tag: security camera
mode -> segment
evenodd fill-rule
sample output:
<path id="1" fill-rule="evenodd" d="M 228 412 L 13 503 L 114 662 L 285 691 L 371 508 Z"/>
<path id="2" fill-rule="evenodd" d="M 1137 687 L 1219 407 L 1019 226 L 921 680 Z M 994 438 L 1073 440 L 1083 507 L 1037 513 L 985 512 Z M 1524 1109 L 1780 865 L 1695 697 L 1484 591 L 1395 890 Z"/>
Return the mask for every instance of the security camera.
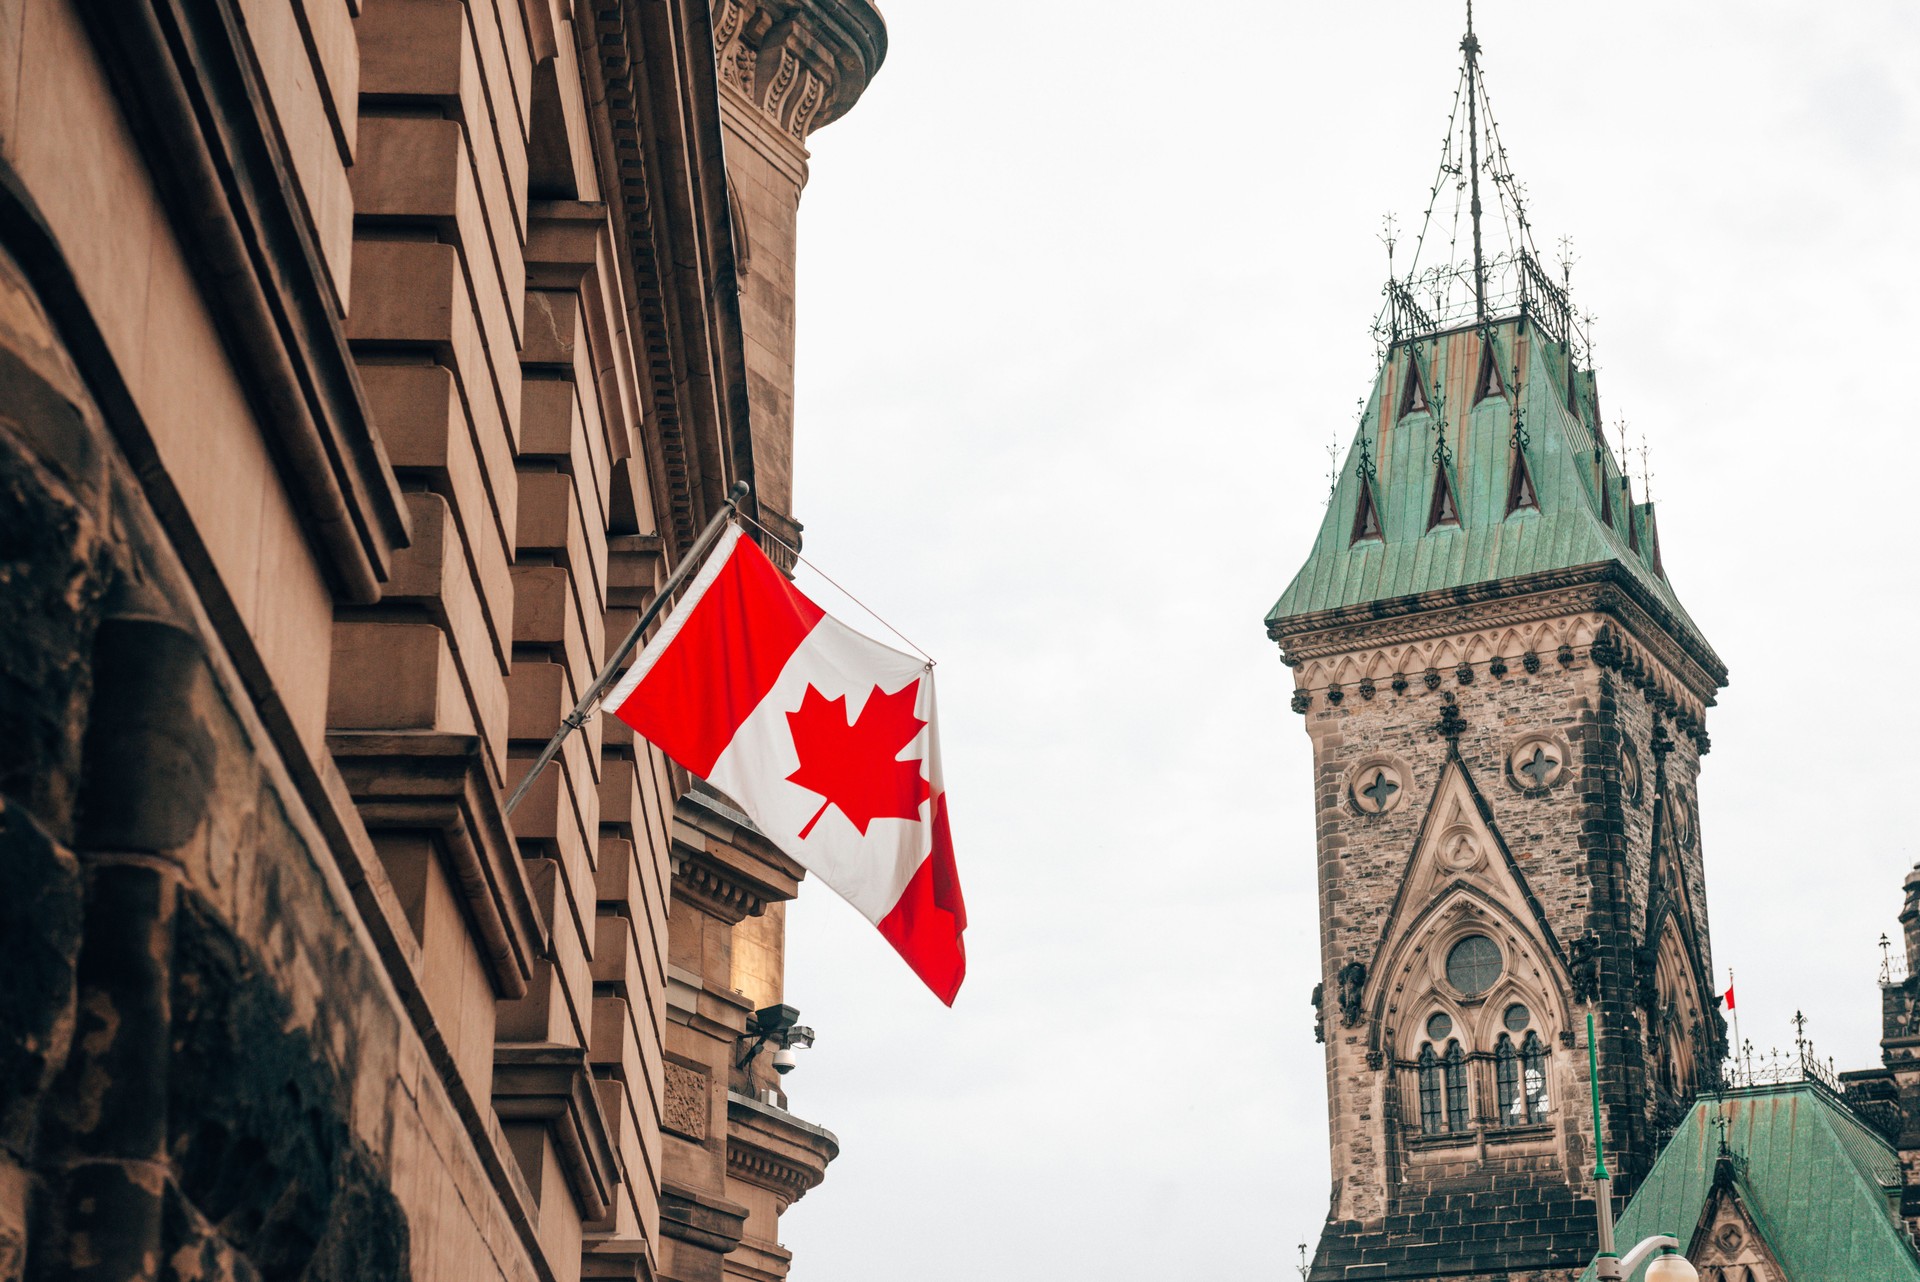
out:
<path id="1" fill-rule="evenodd" d="M 783 1047 L 774 1052 L 772 1059 L 772 1065 L 775 1071 L 783 1077 L 797 1066 L 798 1060 L 794 1049 Z"/>

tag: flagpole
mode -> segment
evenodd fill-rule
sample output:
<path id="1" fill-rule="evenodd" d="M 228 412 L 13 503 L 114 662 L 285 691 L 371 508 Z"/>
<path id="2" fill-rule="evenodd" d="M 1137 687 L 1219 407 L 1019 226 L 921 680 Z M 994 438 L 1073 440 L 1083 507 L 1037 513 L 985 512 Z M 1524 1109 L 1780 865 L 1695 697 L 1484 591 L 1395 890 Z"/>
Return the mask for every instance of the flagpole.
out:
<path id="1" fill-rule="evenodd" d="M 1737 996 L 1735 990 L 1734 970 L 1729 967 L 1729 986 L 1728 993 L 1732 999 L 1730 1009 L 1733 1019 L 1734 1043 L 1730 1056 L 1738 1064 L 1742 1042 L 1739 1030 L 1739 1022 L 1737 1010 Z"/>
<path id="2" fill-rule="evenodd" d="M 739 504 L 751 490 L 747 482 L 741 479 L 733 485 L 725 502 L 695 540 L 684 557 L 623 640 L 609 656 L 601 671 L 533 762 L 504 804 L 505 814 L 510 817 L 537 778 L 559 752 L 569 734 L 582 727 L 604 691 L 610 686 L 632 651 L 684 581 L 695 572 L 704 559 L 705 553 L 735 514 Z"/>

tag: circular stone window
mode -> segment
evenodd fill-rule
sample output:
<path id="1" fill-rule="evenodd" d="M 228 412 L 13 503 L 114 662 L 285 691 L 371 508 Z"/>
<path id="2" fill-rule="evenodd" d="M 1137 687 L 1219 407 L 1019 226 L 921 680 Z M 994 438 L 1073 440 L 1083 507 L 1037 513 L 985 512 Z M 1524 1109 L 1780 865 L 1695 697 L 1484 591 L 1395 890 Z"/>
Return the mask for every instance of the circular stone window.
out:
<path id="1" fill-rule="evenodd" d="M 1459 941 L 1448 953 L 1445 965 L 1447 979 L 1454 988 L 1468 997 L 1479 996 L 1492 987 L 1502 973 L 1502 956 L 1498 947 L 1491 939 L 1481 935 L 1471 935 Z"/>
<path id="2" fill-rule="evenodd" d="M 1464 825 L 1460 825 L 1443 834 L 1440 845 L 1439 860 L 1448 870 L 1456 872 L 1472 871 L 1485 862 L 1484 852 L 1476 831 Z"/>
<path id="3" fill-rule="evenodd" d="M 1565 749 L 1553 740 L 1539 735 L 1530 735 L 1520 740 L 1509 753 L 1508 768 L 1513 781 L 1525 792 L 1541 792 L 1554 786 L 1565 776 L 1567 754 Z"/>
<path id="4" fill-rule="evenodd" d="M 1453 1023 L 1450 1016 L 1444 1012 L 1438 1012 L 1431 1016 L 1426 1025 L 1426 1032 L 1429 1039 L 1438 1042 L 1448 1037 L 1453 1030 Z"/>
<path id="5" fill-rule="evenodd" d="M 1503 1022 L 1506 1029 L 1513 1033 L 1523 1032 L 1531 1022 L 1531 1014 L 1528 1008 L 1523 1004 L 1516 1003 L 1508 1007 L 1504 1013 Z"/>
<path id="6" fill-rule="evenodd" d="M 1674 788 L 1674 801 L 1672 822 L 1674 833 L 1681 846 L 1689 850 L 1693 847 L 1695 836 L 1694 814 L 1692 802 L 1687 789 L 1683 786 Z"/>
<path id="7" fill-rule="evenodd" d="M 1350 799 L 1354 807 L 1363 814 L 1378 815 L 1396 809 L 1405 799 L 1407 782 L 1404 770 L 1393 761 L 1374 759 L 1362 763 L 1351 772 L 1348 785 Z"/>
<path id="8" fill-rule="evenodd" d="M 1643 791 L 1643 777 L 1637 750 L 1631 741 L 1623 740 L 1620 746 L 1620 774 L 1622 791 L 1628 803 L 1637 806 L 1641 803 Z"/>

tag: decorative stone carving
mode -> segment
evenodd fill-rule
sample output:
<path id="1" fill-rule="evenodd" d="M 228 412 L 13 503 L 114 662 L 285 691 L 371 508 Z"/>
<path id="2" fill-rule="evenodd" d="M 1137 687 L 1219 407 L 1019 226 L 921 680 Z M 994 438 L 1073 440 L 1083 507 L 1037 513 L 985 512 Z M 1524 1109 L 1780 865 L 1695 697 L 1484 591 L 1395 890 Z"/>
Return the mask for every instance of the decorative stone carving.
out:
<path id="1" fill-rule="evenodd" d="M 1569 967 L 1574 1000 L 1582 1004 L 1591 1003 L 1598 995 L 1598 959 L 1596 938 L 1590 934 L 1572 941 L 1569 947 Z"/>
<path id="2" fill-rule="evenodd" d="M 1686 850 L 1692 850 L 1696 839 L 1696 829 L 1694 821 L 1694 803 L 1686 785 L 1676 785 L 1673 789 L 1673 801 L 1671 819 L 1673 833 L 1677 843 Z"/>
<path id="3" fill-rule="evenodd" d="M 1303 714 L 1309 710 L 1312 700 L 1311 694 L 1304 690 L 1296 690 L 1292 696 L 1290 704 L 1292 711 L 1299 714 Z"/>
<path id="4" fill-rule="evenodd" d="M 1363 815 L 1376 816 L 1398 809 L 1407 800 L 1410 771 L 1405 762 L 1389 754 L 1374 754 L 1362 759 L 1349 772 L 1346 787 L 1347 797 L 1354 810 Z"/>
<path id="5" fill-rule="evenodd" d="M 1555 734 L 1533 732 L 1522 736 L 1510 746 L 1506 760 L 1508 780 L 1513 787 L 1530 796 L 1543 796 L 1567 777 L 1571 751 L 1565 740 Z"/>
<path id="6" fill-rule="evenodd" d="M 1637 749 L 1630 740 L 1623 739 L 1619 748 L 1619 763 L 1622 794 L 1627 803 L 1637 807 L 1642 803 L 1644 792 L 1644 779 Z"/>
<path id="7" fill-rule="evenodd" d="M 886 55 L 886 29 L 878 12 L 868 0 L 721 0 L 715 9 L 714 34 L 720 83 L 745 98 L 778 133 L 801 145 L 809 133 L 844 114 L 855 103 Z"/>
<path id="8" fill-rule="evenodd" d="M 1487 853 L 1477 831 L 1470 826 L 1461 825 L 1450 829 L 1441 836 L 1438 858 L 1441 865 L 1450 872 L 1465 873 L 1475 871 L 1486 863 Z"/>
<path id="9" fill-rule="evenodd" d="M 1364 700 L 1370 701 L 1375 697 L 1376 689 L 1374 681 L 1370 678 L 1363 678 L 1357 688 L 1359 693 Z"/>
<path id="10" fill-rule="evenodd" d="M 1354 1027 L 1360 1023 L 1362 1015 L 1361 993 L 1367 976 L 1367 966 L 1356 960 L 1349 960 L 1335 976 L 1339 987 L 1339 1002 L 1344 1027 Z"/>
<path id="11" fill-rule="evenodd" d="M 1473 654 L 1519 657 L 1526 672 L 1536 673 L 1546 652 L 1571 665 L 1605 627 L 1610 630 L 1601 654 L 1643 664 L 1649 682 L 1690 719 L 1689 733 L 1704 722 L 1704 710 L 1726 678 L 1718 656 L 1673 633 L 1646 610 L 1633 587 L 1608 581 L 1608 572 L 1583 569 L 1545 577 L 1532 592 L 1504 584 L 1485 600 L 1462 603 L 1451 596 L 1434 596 L 1432 606 L 1384 620 L 1363 611 L 1342 611 L 1295 634 L 1269 628 L 1289 662 L 1305 670 L 1301 684 L 1311 689 L 1331 679 L 1342 662 L 1368 672 L 1418 671 L 1426 667 L 1450 668 Z"/>
<path id="12" fill-rule="evenodd" d="M 728 1092 L 727 1164 L 729 1177 L 771 1192 L 781 1211 L 823 1180 L 827 1166 L 839 1153 L 838 1141 L 831 1133 L 788 1112 L 734 1092 Z"/>
<path id="13" fill-rule="evenodd" d="M 662 1128 L 697 1142 L 705 1142 L 709 1132 L 711 1078 L 701 1071 L 669 1062 L 664 1065 L 664 1098 L 661 1122 Z"/>
<path id="14" fill-rule="evenodd" d="M 1325 1043 L 1324 984 L 1316 984 L 1312 990 L 1310 1001 L 1315 1011 L 1314 1028 L 1315 1043 Z"/>
<path id="15" fill-rule="evenodd" d="M 1468 724 L 1450 694 L 1443 705 L 1441 715 L 1434 728 L 1437 733 L 1456 744 L 1460 736 L 1468 728 Z"/>

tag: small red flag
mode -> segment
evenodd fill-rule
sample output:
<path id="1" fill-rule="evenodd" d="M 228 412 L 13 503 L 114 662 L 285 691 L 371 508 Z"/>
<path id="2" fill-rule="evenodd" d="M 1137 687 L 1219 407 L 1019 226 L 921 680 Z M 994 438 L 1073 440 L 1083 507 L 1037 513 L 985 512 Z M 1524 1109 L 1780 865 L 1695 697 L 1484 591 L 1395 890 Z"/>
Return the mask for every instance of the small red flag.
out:
<path id="1" fill-rule="evenodd" d="M 1725 1007 L 1729 1010 L 1734 1009 L 1735 1004 L 1734 989 L 1731 985 L 1723 995 Z"/>

